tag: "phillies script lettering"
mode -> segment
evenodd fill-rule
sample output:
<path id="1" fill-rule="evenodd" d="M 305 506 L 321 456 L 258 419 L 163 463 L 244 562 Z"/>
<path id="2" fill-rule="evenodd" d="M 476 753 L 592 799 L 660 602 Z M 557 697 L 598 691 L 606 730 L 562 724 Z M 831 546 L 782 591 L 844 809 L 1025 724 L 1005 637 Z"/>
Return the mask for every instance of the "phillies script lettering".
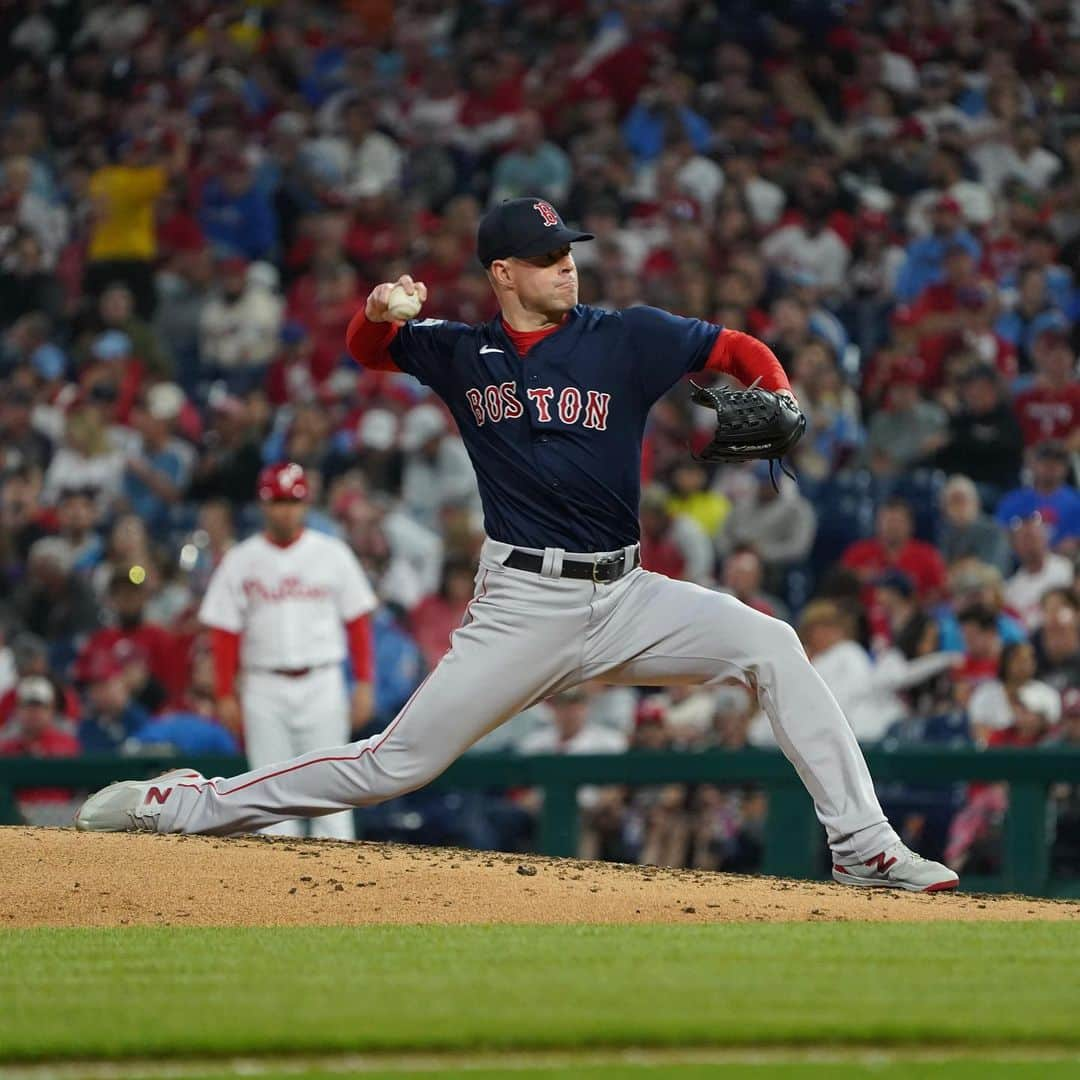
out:
<path id="1" fill-rule="evenodd" d="M 299 577 L 285 577 L 276 587 L 271 587 L 256 579 L 244 579 L 242 586 L 246 598 L 250 600 L 273 602 L 281 602 L 291 600 L 327 600 L 330 596 L 330 590 L 325 586 L 305 584 Z"/>
<path id="2" fill-rule="evenodd" d="M 607 426 L 611 394 L 587 390 L 584 395 L 577 387 L 566 387 L 557 394 L 551 386 L 527 389 L 527 396 L 539 423 L 550 423 L 556 414 L 561 422 L 568 425 L 580 423 L 586 428 L 605 431 Z M 524 406 L 517 396 L 515 381 L 510 381 L 499 384 L 492 384 L 482 389 L 470 388 L 465 393 L 478 426 L 482 426 L 488 421 L 495 422 L 520 418 L 524 412 Z"/>

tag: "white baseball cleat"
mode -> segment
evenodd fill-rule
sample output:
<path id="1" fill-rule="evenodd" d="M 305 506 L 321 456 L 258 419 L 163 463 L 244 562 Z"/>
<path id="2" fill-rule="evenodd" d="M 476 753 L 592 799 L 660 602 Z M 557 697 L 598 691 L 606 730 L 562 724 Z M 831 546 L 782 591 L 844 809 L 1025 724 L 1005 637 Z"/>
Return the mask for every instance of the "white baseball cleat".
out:
<path id="1" fill-rule="evenodd" d="M 160 811 L 174 791 L 175 782 L 181 780 L 205 780 L 202 775 L 190 769 L 175 769 L 145 781 L 124 781 L 116 782 L 88 797 L 76 813 L 73 821 L 78 831 L 104 831 L 108 832 L 139 831 L 156 832 Z"/>
<path id="2" fill-rule="evenodd" d="M 839 883 L 862 887 L 876 887 L 895 888 L 917 892 L 935 892 L 957 889 L 959 881 L 958 875 L 943 864 L 925 859 L 910 850 L 902 843 L 898 842 L 862 863 L 833 864 L 832 877 Z"/>

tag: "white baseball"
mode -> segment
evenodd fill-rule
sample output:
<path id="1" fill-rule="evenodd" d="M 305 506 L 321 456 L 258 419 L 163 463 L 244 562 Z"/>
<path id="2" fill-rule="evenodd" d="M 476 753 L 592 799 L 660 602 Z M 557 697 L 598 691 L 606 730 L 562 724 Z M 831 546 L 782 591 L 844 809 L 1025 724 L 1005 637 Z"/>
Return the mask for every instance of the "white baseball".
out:
<path id="1" fill-rule="evenodd" d="M 419 313 L 421 306 L 421 301 L 418 293 L 409 294 L 401 284 L 395 284 L 388 295 L 387 311 L 391 318 L 397 321 L 406 321 L 414 317 Z"/>

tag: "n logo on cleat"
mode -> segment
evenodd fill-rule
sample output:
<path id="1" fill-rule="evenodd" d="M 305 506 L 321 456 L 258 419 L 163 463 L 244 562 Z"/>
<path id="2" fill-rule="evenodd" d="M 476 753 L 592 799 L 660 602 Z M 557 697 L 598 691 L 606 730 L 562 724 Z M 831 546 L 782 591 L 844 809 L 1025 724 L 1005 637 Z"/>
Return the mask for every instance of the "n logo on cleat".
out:
<path id="1" fill-rule="evenodd" d="M 149 789 L 144 800 L 144 804 L 156 803 L 159 805 L 163 805 L 172 792 L 172 786 L 163 790 L 155 786 Z"/>
<path id="2" fill-rule="evenodd" d="M 865 865 L 869 867 L 874 867 L 878 873 L 885 875 L 892 865 L 896 864 L 897 858 L 894 856 L 886 861 L 884 851 L 874 857 L 866 861 Z"/>

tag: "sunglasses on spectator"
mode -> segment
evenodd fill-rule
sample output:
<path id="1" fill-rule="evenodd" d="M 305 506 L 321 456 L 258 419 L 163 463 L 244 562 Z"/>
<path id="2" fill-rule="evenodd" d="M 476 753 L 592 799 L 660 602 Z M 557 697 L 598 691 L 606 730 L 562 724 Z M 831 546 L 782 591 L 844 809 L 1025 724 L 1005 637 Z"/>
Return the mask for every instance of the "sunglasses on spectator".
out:
<path id="1" fill-rule="evenodd" d="M 1043 519 L 1042 514 L 1036 511 L 1026 516 L 1015 516 L 1009 519 L 1009 529 L 1015 529 L 1021 527 L 1022 525 L 1032 523 L 1039 524 L 1043 523 Z"/>

